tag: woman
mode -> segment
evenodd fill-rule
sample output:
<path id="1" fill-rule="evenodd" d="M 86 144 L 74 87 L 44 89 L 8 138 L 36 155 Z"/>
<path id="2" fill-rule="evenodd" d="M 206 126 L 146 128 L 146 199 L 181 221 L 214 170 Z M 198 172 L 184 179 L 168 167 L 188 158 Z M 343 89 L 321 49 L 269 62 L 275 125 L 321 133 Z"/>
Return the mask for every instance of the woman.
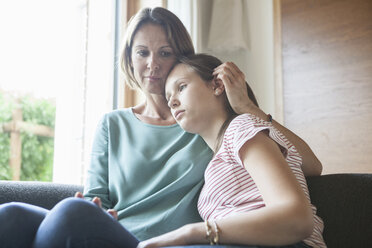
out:
<path id="1" fill-rule="evenodd" d="M 205 221 L 186 225 L 176 230 L 140 243 L 138 247 L 150 247 L 173 246 L 200 244 L 224 244 L 301 247 L 326 247 L 322 237 L 323 221 L 317 216 L 315 207 L 311 205 L 305 178 L 301 169 L 301 157 L 294 146 L 269 122 L 250 114 L 237 115 L 232 109 L 224 92 L 226 83 L 213 75 L 214 68 L 222 64 L 217 58 L 203 54 L 199 54 L 183 58 L 179 62 L 169 74 L 166 85 L 166 96 L 173 115 L 181 127 L 191 133 L 199 134 L 214 152 L 214 156 L 207 168 L 205 174 L 205 184 L 199 198 L 198 205 L 199 212 Z M 256 102 L 252 93 L 252 102 Z"/>
<path id="2" fill-rule="evenodd" d="M 131 20 L 127 27 L 124 49 L 122 55 L 122 66 L 126 80 L 129 85 L 139 87 L 146 97 L 145 102 L 132 108 L 114 111 L 104 116 L 98 126 L 92 152 L 91 161 L 84 196 L 105 209 L 116 209 L 110 213 L 117 216 L 120 223 L 131 232 L 127 232 L 114 219 L 104 213 L 90 203 L 81 199 L 68 199 L 60 203 L 50 212 L 21 204 L 14 208 L 10 205 L 0 209 L 0 219 L 11 224 L 7 217 L 18 220 L 24 224 L 22 232 L 26 238 L 14 238 L 19 231 L 19 225 L 10 225 L 0 229 L 0 235 L 15 246 L 12 240 L 19 242 L 19 247 L 24 247 L 33 241 L 36 247 L 63 247 L 73 244 L 95 243 L 100 247 L 114 247 L 128 245 L 127 239 L 134 240 L 130 245 L 135 246 L 138 242 L 130 233 L 134 234 L 141 241 L 170 231 L 189 223 L 200 221 L 196 206 L 198 195 L 203 184 L 203 172 L 213 153 L 199 136 L 184 132 L 176 123 L 171 113 L 164 95 L 165 79 L 177 57 L 181 55 L 189 55 L 194 53 L 192 42 L 184 26 L 175 15 L 163 8 L 142 9 Z M 235 76 L 237 70 L 233 64 L 224 64 L 216 72 L 218 77 L 228 77 L 232 81 L 225 87 L 228 94 L 240 100 L 231 104 L 237 112 L 244 111 L 266 116 L 260 109 L 254 107 L 246 95 L 240 95 L 246 87 L 243 75 Z M 320 174 L 320 165 L 308 146 L 295 135 L 287 135 L 297 147 L 307 164 L 303 168 L 306 174 Z M 13 211 L 11 215 L 2 215 L 6 211 Z M 23 221 L 30 218 L 34 221 Z"/>
<path id="3" fill-rule="evenodd" d="M 194 222 L 200 219 L 195 207 L 198 194 L 203 183 L 202 176 L 207 163 L 212 158 L 212 153 L 200 137 L 184 132 L 176 123 L 171 113 L 164 96 L 164 84 L 170 69 L 173 65 L 177 56 L 193 53 L 191 42 L 185 30 L 180 32 L 177 26 L 181 27 L 181 23 L 169 19 L 167 22 L 170 30 L 176 30 L 184 35 L 166 34 L 167 29 L 162 27 L 167 11 L 163 10 L 155 11 L 151 20 L 149 10 L 134 17 L 129 24 L 123 58 L 124 70 L 127 70 L 130 82 L 140 88 L 146 98 L 145 102 L 132 108 L 117 110 L 107 114 L 100 123 L 94 143 L 90 167 L 84 195 L 88 198 L 100 197 L 103 207 L 116 209 L 118 213 L 118 220 L 140 240 L 146 239 L 174 229 L 187 223 Z"/>

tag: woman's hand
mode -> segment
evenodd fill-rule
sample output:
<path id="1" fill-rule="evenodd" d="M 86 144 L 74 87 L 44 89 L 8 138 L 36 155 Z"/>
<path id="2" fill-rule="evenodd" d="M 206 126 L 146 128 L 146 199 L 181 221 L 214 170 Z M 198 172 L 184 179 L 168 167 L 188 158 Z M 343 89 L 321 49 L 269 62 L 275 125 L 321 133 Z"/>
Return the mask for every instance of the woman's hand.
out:
<path id="1" fill-rule="evenodd" d="M 218 79 L 219 79 L 223 82 L 228 99 L 232 108 L 237 114 L 250 113 L 260 116 L 259 112 L 261 112 L 265 115 L 262 110 L 255 106 L 255 105 L 250 99 L 248 95 L 247 88 L 247 84 L 245 78 L 245 74 L 232 62 L 226 62 L 215 68 L 213 75 Z"/>
<path id="2" fill-rule="evenodd" d="M 106 212 L 112 216 L 113 218 L 117 220 L 118 218 L 117 211 L 113 209 L 108 209 Z M 102 208 L 102 203 L 100 198 L 98 197 L 94 197 L 92 201 L 94 203 L 99 207 Z M 76 192 L 75 195 L 75 197 L 79 198 L 84 199 L 84 197 L 82 193 L 80 192 Z"/>

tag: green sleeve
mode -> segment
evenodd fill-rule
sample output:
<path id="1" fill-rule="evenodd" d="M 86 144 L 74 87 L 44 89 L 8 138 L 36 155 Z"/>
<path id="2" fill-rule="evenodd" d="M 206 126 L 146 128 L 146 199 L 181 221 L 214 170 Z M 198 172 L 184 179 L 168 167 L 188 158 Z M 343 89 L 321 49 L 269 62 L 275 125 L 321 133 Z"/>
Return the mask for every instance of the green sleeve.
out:
<path id="1" fill-rule="evenodd" d="M 100 198 L 102 202 L 102 207 L 106 209 L 112 208 L 112 204 L 109 198 L 108 179 L 108 155 L 109 157 L 108 148 L 108 126 L 107 115 L 105 115 L 98 124 L 95 135 L 92 148 L 91 157 L 89 168 L 87 172 L 87 177 L 86 182 L 84 186 L 84 196 L 88 199 L 92 199 L 96 196 Z"/>

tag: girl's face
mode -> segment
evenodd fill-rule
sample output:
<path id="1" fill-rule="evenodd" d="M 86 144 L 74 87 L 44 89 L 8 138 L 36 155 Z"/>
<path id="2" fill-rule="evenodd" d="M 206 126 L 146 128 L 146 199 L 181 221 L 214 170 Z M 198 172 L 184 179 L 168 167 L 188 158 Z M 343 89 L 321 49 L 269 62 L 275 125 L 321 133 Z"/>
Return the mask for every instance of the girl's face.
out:
<path id="1" fill-rule="evenodd" d="M 148 23 L 150 24 L 145 24 L 138 30 L 133 39 L 131 57 L 134 75 L 142 90 L 146 93 L 164 95 L 164 87 L 166 78 L 175 60 L 174 52 L 167 39 L 165 32 L 161 26 Z"/>
<path id="2" fill-rule="evenodd" d="M 168 76 L 165 87 L 166 97 L 168 104 L 175 119 L 183 129 L 189 132 L 199 134 L 209 127 L 210 122 L 213 121 L 213 114 L 217 113 L 215 111 L 220 105 L 216 97 L 211 83 L 205 81 L 187 65 L 181 64 L 177 64 Z"/>

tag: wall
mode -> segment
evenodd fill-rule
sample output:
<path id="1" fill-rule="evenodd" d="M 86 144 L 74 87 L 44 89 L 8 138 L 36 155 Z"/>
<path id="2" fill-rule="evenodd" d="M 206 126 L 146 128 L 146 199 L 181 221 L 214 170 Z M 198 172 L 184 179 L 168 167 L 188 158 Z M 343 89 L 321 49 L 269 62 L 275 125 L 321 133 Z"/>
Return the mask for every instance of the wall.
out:
<path id="1" fill-rule="evenodd" d="M 260 106 L 266 113 L 271 113 L 275 119 L 279 120 L 279 116 L 276 116 L 274 77 L 274 70 L 273 23 L 273 8 L 272 1 L 264 0 L 266 1 L 260 1 L 250 0 L 248 3 L 249 28 L 251 43 L 251 49 L 246 56 L 246 74 L 248 83 L 250 83 L 258 97 Z"/>
<path id="2" fill-rule="evenodd" d="M 372 1 L 368 0 L 316 1 L 281 0 L 283 55 L 284 109 L 285 125 L 307 141 L 318 156 L 323 164 L 325 174 L 347 172 L 372 172 L 372 70 Z"/>

